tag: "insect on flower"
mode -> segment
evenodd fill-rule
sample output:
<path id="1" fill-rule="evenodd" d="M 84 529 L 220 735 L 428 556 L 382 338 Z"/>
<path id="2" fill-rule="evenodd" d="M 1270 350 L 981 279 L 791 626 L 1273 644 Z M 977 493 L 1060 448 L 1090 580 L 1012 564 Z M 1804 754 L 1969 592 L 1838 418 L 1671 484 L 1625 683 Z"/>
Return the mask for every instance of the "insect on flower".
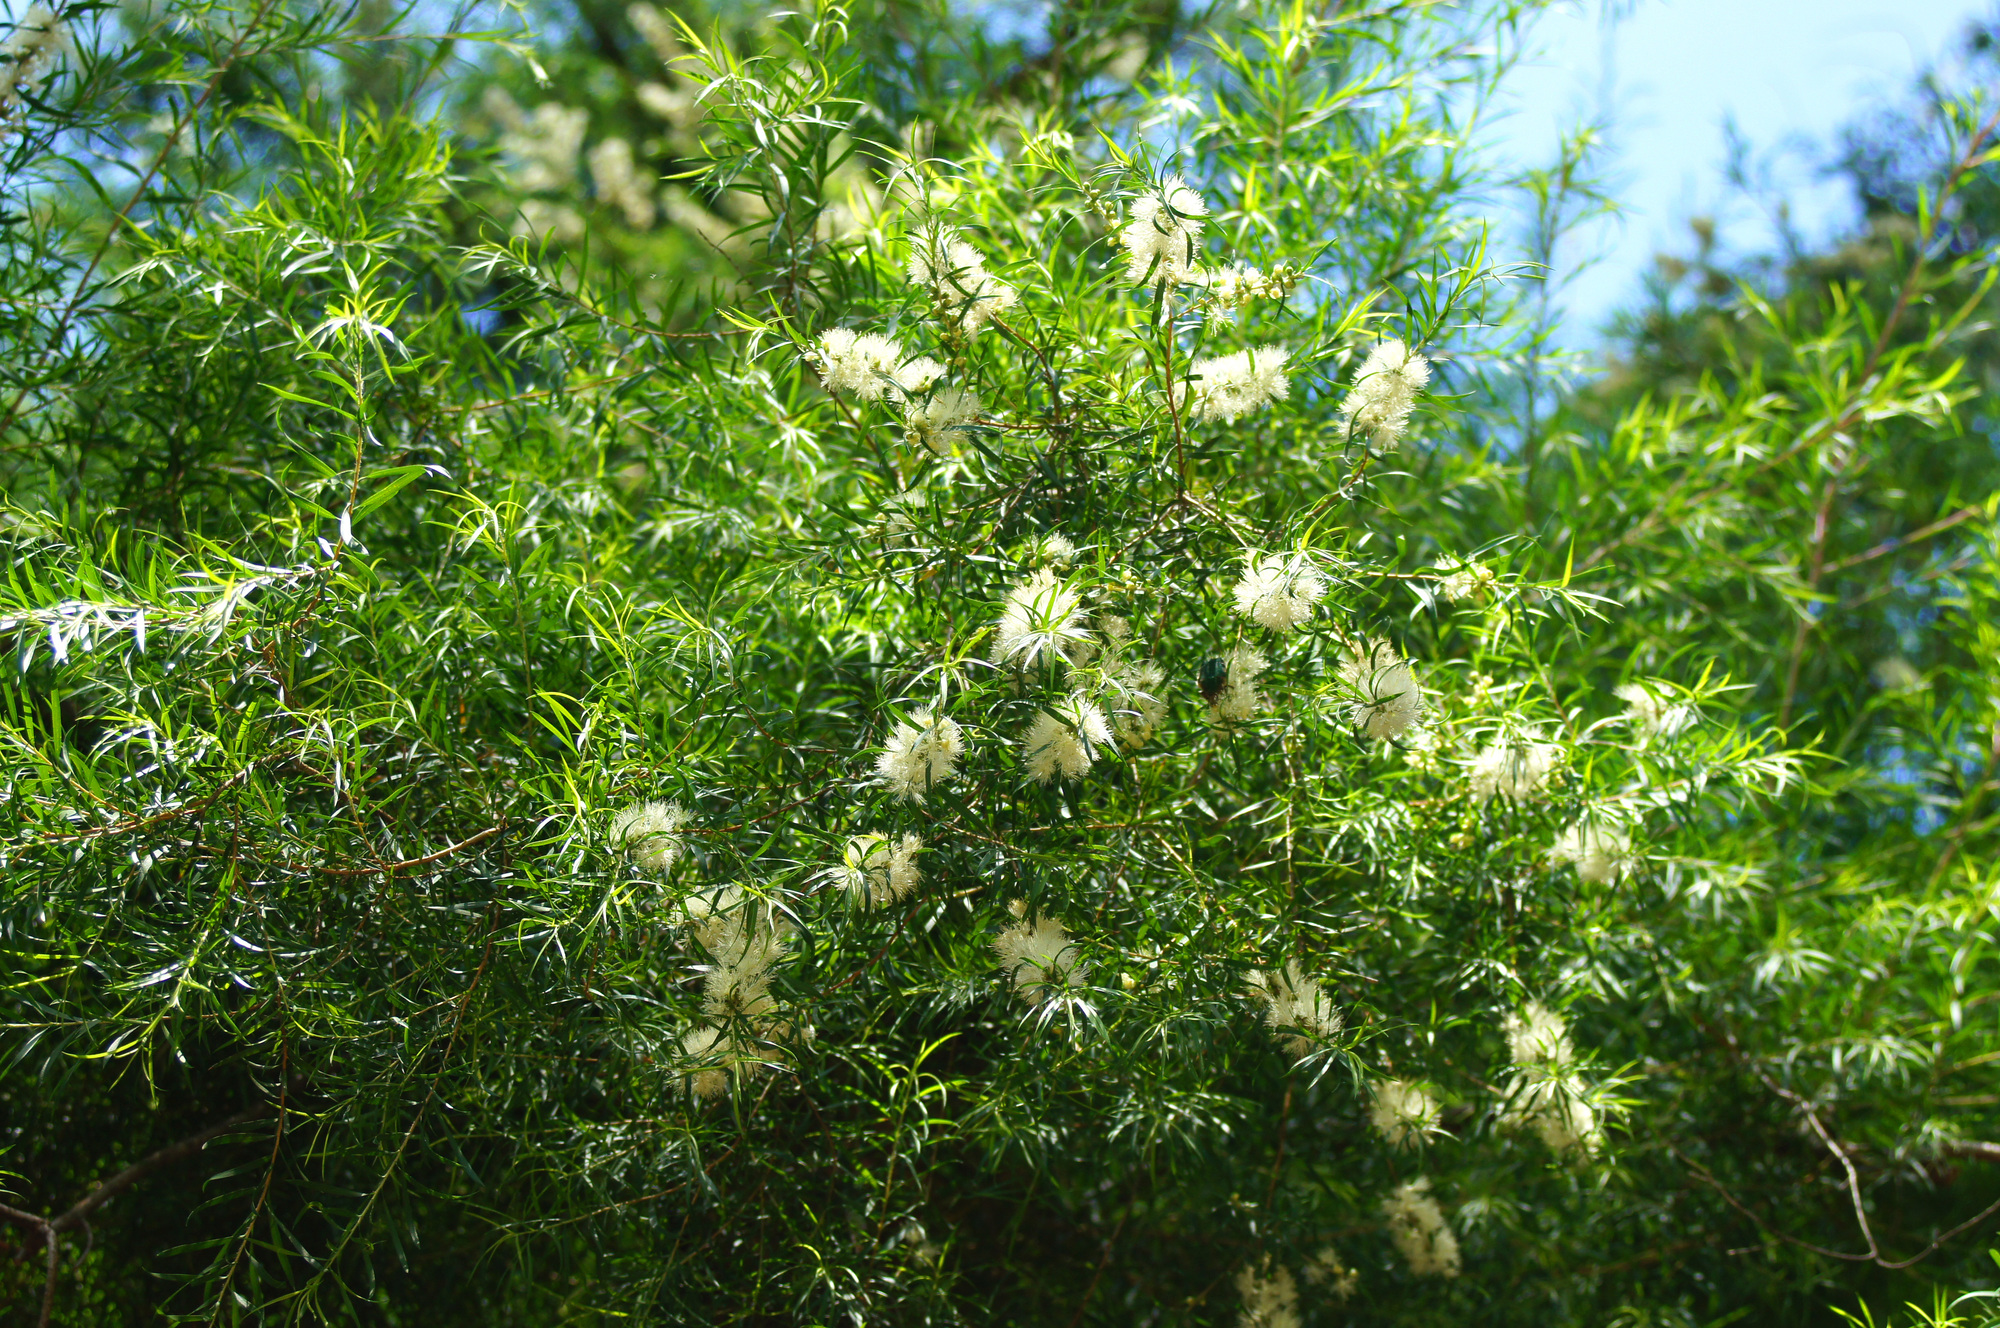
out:
<path id="1" fill-rule="evenodd" d="M 1211 657 L 1202 661 L 1198 668 L 1197 683 L 1201 695 L 1206 702 L 1213 704 L 1226 688 L 1229 680 L 1227 662 L 1220 657 Z"/>

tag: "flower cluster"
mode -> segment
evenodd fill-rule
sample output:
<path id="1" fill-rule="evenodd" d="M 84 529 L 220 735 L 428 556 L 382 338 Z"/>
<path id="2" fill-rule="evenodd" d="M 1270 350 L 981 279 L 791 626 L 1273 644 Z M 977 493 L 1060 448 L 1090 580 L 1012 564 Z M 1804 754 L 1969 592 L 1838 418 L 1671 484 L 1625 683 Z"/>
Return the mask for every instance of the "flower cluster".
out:
<path id="1" fill-rule="evenodd" d="M 857 333 L 847 328 L 824 329 L 807 357 L 829 392 L 862 400 L 901 399 L 927 390 L 945 374 L 945 365 L 929 357 L 905 358 L 900 347 L 892 339 L 873 333 Z"/>
<path id="2" fill-rule="evenodd" d="M 1253 970 L 1247 981 L 1248 994 L 1263 1003 L 1263 1016 L 1270 1029 L 1282 1033 L 1288 1050 L 1296 1057 L 1304 1057 L 1314 1050 L 1319 1040 L 1335 1037 L 1343 1030 L 1343 1018 L 1329 995 L 1322 991 L 1316 979 L 1303 973 L 1296 961 L 1288 961 L 1281 969 Z"/>
<path id="3" fill-rule="evenodd" d="M 1563 1017 L 1538 1002 L 1530 1002 L 1519 1012 L 1508 1016 L 1502 1025 L 1513 1064 L 1509 1102 L 1499 1118 L 1503 1128 L 1531 1128 L 1552 1151 L 1560 1155 L 1589 1156 L 1602 1144 L 1602 1133 L 1596 1111 L 1581 1097 L 1574 1069 L 1575 1052 Z"/>
<path id="4" fill-rule="evenodd" d="M 1348 421 L 1349 432 L 1366 433 L 1375 446 L 1386 449 L 1394 447 L 1402 435 L 1416 399 L 1429 381 L 1430 367 L 1425 357 L 1408 349 L 1400 340 L 1390 339 L 1377 345 L 1361 366 L 1354 386 L 1340 408 Z"/>
<path id="5" fill-rule="evenodd" d="M 897 724 L 875 764 L 880 781 L 902 798 L 921 804 L 930 790 L 956 776 L 958 762 L 966 752 L 966 741 L 960 725 L 948 718 L 935 717 L 928 709 L 916 712 L 910 721 Z"/>
<path id="6" fill-rule="evenodd" d="M 1022 999 L 1035 1006 L 1060 999 L 1066 991 L 1081 987 L 1088 976 L 1088 967 L 1064 926 L 1053 918 L 1042 917 L 1030 922 L 1026 918 L 1026 904 L 1016 899 L 1009 906 L 1017 921 L 999 932 L 992 943 L 1005 973 Z"/>
<path id="7" fill-rule="evenodd" d="M 1377 1085 L 1369 1122 L 1392 1147 L 1407 1149 L 1436 1134 L 1440 1128 L 1441 1109 L 1436 1100 L 1421 1086 L 1406 1080 L 1388 1080 Z"/>
<path id="8" fill-rule="evenodd" d="M 1234 599 L 1238 612 L 1270 630 L 1281 633 L 1293 631 L 1310 619 L 1317 604 L 1326 594 L 1328 583 L 1308 557 L 1247 554 L 1244 574 L 1234 587 Z"/>
<path id="9" fill-rule="evenodd" d="M 1079 591 L 1061 580 L 1052 569 L 1042 568 L 1009 590 L 997 621 L 991 655 L 992 663 L 1028 669 L 1041 662 L 1066 659 L 1069 649 L 1089 642 L 1089 633 L 1084 624 Z"/>
<path id="10" fill-rule="evenodd" d="M 790 925 L 766 908 L 753 905 L 738 888 L 727 887 L 709 896 L 689 900 L 688 913 L 696 922 L 692 936 L 707 958 L 703 998 L 705 1022 L 682 1036 L 682 1051 L 694 1065 L 691 1087 L 698 1098 L 716 1098 L 728 1091 L 733 1078 L 758 1074 L 779 1063 L 777 1050 L 767 1044 L 796 1032 L 790 1023 L 778 1017 L 775 998 L 770 991 L 773 967 L 783 956 L 791 935 Z"/>
<path id="11" fill-rule="evenodd" d="M 1538 794 L 1556 768 L 1563 749 L 1556 745 L 1526 741 L 1502 741 L 1485 747 L 1476 754 L 1471 767 L 1471 792 L 1476 801 L 1483 803 L 1498 795 L 1519 802 Z"/>
<path id="12" fill-rule="evenodd" d="M 24 104 L 38 96 L 61 55 L 72 47 L 68 26 L 45 4 L 37 3 L 30 6 L 5 43 L 0 45 L 0 132 L 6 131 L 24 116 Z"/>
<path id="13" fill-rule="evenodd" d="M 922 446 L 939 456 L 949 456 L 977 419 L 982 408 L 978 398 L 970 389 L 948 386 L 939 388 L 926 397 L 909 399 L 905 407 L 906 440 L 913 446 Z"/>
<path id="14" fill-rule="evenodd" d="M 1290 386 L 1285 370 L 1288 354 L 1280 347 L 1268 345 L 1195 361 L 1190 372 L 1196 383 L 1192 414 L 1197 421 L 1231 420 L 1289 396 Z"/>
<path id="15" fill-rule="evenodd" d="M 680 857 L 684 846 L 682 835 L 689 818 L 688 812 L 677 803 L 652 801 L 628 808 L 615 816 L 609 829 L 612 844 L 623 851 L 634 864 L 643 870 L 658 874 L 665 874 Z"/>
<path id="16" fill-rule="evenodd" d="M 1038 711 L 1022 741 L 1024 763 L 1029 776 L 1046 785 L 1058 776 L 1068 779 L 1080 779 L 1092 767 L 1099 753 L 1113 741 L 1112 730 L 1100 706 L 1081 693 L 1073 693 Z"/>
<path id="17" fill-rule="evenodd" d="M 1212 722 L 1219 727 L 1227 728 L 1251 719 L 1268 707 L 1268 700 L 1257 687 L 1256 681 L 1268 664 L 1263 656 L 1247 646 L 1237 646 L 1223 662 L 1219 683 L 1209 695 Z"/>
<path id="18" fill-rule="evenodd" d="M 915 863 L 916 855 L 925 848 L 922 839 L 916 834 L 905 834 L 895 842 L 880 834 L 868 834 L 853 838 L 844 850 L 842 865 L 829 873 L 856 906 L 881 906 L 905 899 L 921 885 L 922 877 Z"/>
<path id="19" fill-rule="evenodd" d="M 1121 749 L 1131 751 L 1146 746 L 1167 715 L 1165 674 L 1158 664 L 1148 661 L 1114 663 L 1105 670 L 1101 695 L 1108 704 L 1112 736 Z"/>
<path id="20" fill-rule="evenodd" d="M 950 328 L 967 334 L 975 331 L 991 318 L 1013 307 L 1019 301 L 1016 289 L 987 273 L 984 257 L 953 228 L 941 224 L 933 218 L 925 218 L 910 235 L 911 250 L 906 271 L 911 282 L 931 293 L 934 315 Z"/>
<path id="21" fill-rule="evenodd" d="M 1556 863 L 1573 865 L 1581 881 L 1597 884 L 1614 884 L 1628 867 L 1633 858 L 1631 837 L 1620 823 L 1601 813 L 1569 826 L 1558 838 L 1550 850 L 1550 859 Z"/>
<path id="22" fill-rule="evenodd" d="M 1119 233 L 1119 242 L 1126 252 L 1129 279 L 1134 283 L 1177 285 L 1187 281 L 1197 265 L 1200 237 L 1209 208 L 1204 199 L 1177 174 L 1163 181 L 1157 191 L 1144 194 L 1133 201 L 1128 222 Z"/>
<path id="23" fill-rule="evenodd" d="M 1352 1296 L 1358 1285 L 1358 1272 L 1347 1268 L 1334 1247 L 1329 1245 L 1324 1247 L 1309 1260 L 1304 1269 L 1305 1279 L 1310 1286 L 1323 1286 L 1336 1299 L 1344 1301 Z"/>
<path id="24" fill-rule="evenodd" d="M 655 204 L 637 167 L 631 146 L 625 138 L 613 136 L 605 139 L 592 148 L 587 158 L 597 197 L 602 203 L 619 208 L 627 225 L 636 230 L 643 230 L 651 226 L 656 216 Z"/>
<path id="25" fill-rule="evenodd" d="M 1461 1267 L 1461 1257 L 1457 1241 L 1438 1204 L 1429 1194 L 1430 1182 L 1426 1176 L 1396 1187 L 1382 1205 L 1393 1242 L 1413 1273 L 1422 1276 L 1457 1277 Z"/>
<path id="26" fill-rule="evenodd" d="M 1503 1030 L 1513 1062 L 1520 1067 L 1568 1066 L 1574 1059 L 1574 1050 L 1564 1018 L 1538 1002 L 1530 1001 L 1520 1012 L 1509 1014 L 1503 1024 Z"/>
<path id="27" fill-rule="evenodd" d="M 527 193 L 562 191 L 576 181 L 576 162 L 588 127 L 589 111 L 552 101 L 538 106 L 528 114 L 504 90 L 496 86 L 488 89 L 483 98 L 483 109 L 501 125 L 500 147 L 508 159 L 507 172 L 515 186 Z"/>
<path id="28" fill-rule="evenodd" d="M 1349 705 L 1348 722 L 1368 738 L 1387 740 L 1405 735 L 1418 721 L 1423 712 L 1422 693 L 1410 665 L 1387 642 L 1373 642 L 1362 653 L 1347 656 L 1342 665 L 1342 677 L 1359 698 Z"/>
<path id="29" fill-rule="evenodd" d="M 1641 684 L 1625 684 L 1615 688 L 1615 695 L 1626 704 L 1628 724 L 1641 739 L 1665 738 L 1670 739 L 1677 736 L 1694 721 L 1693 707 L 1675 703 Z"/>
<path id="30" fill-rule="evenodd" d="M 1267 1255 L 1259 1264 L 1246 1265 L 1240 1269 L 1235 1279 L 1242 1306 L 1239 1328 L 1300 1328 L 1297 1287 L 1289 1270 L 1277 1264 Z"/>

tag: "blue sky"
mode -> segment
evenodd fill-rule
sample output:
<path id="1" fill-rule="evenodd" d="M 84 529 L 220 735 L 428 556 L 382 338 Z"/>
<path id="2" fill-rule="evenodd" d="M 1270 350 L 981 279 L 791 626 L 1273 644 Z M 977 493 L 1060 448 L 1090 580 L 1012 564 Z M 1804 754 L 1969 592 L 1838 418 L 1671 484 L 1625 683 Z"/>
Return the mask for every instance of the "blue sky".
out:
<path id="1" fill-rule="evenodd" d="M 1790 143 L 1828 145 L 1844 122 L 1906 90 L 1919 72 L 1945 52 L 1974 16 L 1994 11 L 1989 0 L 1623 0 L 1608 19 L 1602 0 L 1585 0 L 1546 15 L 1535 32 L 1542 54 L 1516 73 L 1509 118 L 1500 129 L 1510 157 L 1533 162 L 1550 149 L 1560 124 L 1601 112 L 1612 124 L 1610 171 L 1626 215 L 1598 224 L 1582 237 L 1579 252 L 1601 254 L 1603 262 L 1577 279 L 1566 295 L 1568 341 L 1582 347 L 1613 310 L 1636 295 L 1655 252 L 1689 252 L 1688 217 L 1714 215 L 1726 243 L 1738 249 L 1768 247 L 1775 233 L 1768 220 L 1740 199 L 1731 204 L 1724 182 L 1726 119 L 1732 116 L 1743 136 L 1763 155 Z M 1809 237 L 1824 237 L 1852 222 L 1853 206 L 1848 191 L 1808 169 L 1809 154 L 1781 153 L 1780 179 L 1793 203 L 1795 224 Z"/>

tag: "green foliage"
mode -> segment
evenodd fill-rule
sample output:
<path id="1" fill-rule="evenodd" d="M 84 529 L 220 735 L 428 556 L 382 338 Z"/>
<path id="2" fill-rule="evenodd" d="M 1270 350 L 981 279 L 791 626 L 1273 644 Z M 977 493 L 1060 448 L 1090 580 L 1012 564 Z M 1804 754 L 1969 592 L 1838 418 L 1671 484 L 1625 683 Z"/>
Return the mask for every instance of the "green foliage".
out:
<path id="1" fill-rule="evenodd" d="M 1040 39 L 921 5 L 742 16 L 574 9 L 525 37 L 270 5 L 65 13 L 79 44 L 10 142 L 6 381 L 0 941 L 8 1071 L 0 1089 L 20 1313 L 54 1286 L 54 1322 L 1335 1322 L 1798 1322 L 1976 1281 L 1994 1145 L 1989 940 L 1999 562 L 1985 472 L 1925 458 L 1967 428 L 1964 353 L 1992 273 L 1917 217 L 1887 279 L 1742 292 L 1727 363 L 1647 395 L 1620 381 L 1549 412 L 1547 302 L 1482 221 L 1483 197 L 1518 186 L 1552 233 L 1586 207 L 1587 139 L 1514 187 L 1485 171 L 1480 112 L 1516 51 L 1524 10 L 1062 8 Z M 1389 403 L 1406 343 L 1430 362 L 1402 438 Z M 1963 124 L 1948 191 L 1991 172 L 1984 131 Z M 127 193 L 97 189 L 83 150 L 141 164 Z"/>

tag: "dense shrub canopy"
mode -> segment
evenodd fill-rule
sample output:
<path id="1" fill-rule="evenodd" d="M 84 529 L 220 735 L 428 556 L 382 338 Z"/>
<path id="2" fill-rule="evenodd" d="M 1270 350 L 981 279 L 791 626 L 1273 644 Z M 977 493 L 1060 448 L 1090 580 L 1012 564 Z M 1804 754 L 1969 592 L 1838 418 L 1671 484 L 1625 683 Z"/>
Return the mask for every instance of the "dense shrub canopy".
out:
<path id="1" fill-rule="evenodd" d="M 14 1313 L 51 1322 L 1542 1323 L 1802 1322 L 1988 1283 L 2000 1160 L 1994 983 L 1995 485 L 1986 415 L 1992 122 L 1942 95 L 1913 117 L 1869 234 L 1837 255 L 1658 300 L 1610 373 L 1573 391 L 1539 262 L 1590 208 L 1587 134 L 1545 172 L 1497 173 L 1487 110 L 1522 42 L 1523 6 L 1057 6 L 1038 18 L 895 3 L 771 14 L 580 5 L 531 14 L 167 3 L 20 12 L 7 48 L 0 394 L 4 1036 L 0 1106 Z M 1518 247 L 1494 228 L 1525 205 L 1539 229 Z"/>

